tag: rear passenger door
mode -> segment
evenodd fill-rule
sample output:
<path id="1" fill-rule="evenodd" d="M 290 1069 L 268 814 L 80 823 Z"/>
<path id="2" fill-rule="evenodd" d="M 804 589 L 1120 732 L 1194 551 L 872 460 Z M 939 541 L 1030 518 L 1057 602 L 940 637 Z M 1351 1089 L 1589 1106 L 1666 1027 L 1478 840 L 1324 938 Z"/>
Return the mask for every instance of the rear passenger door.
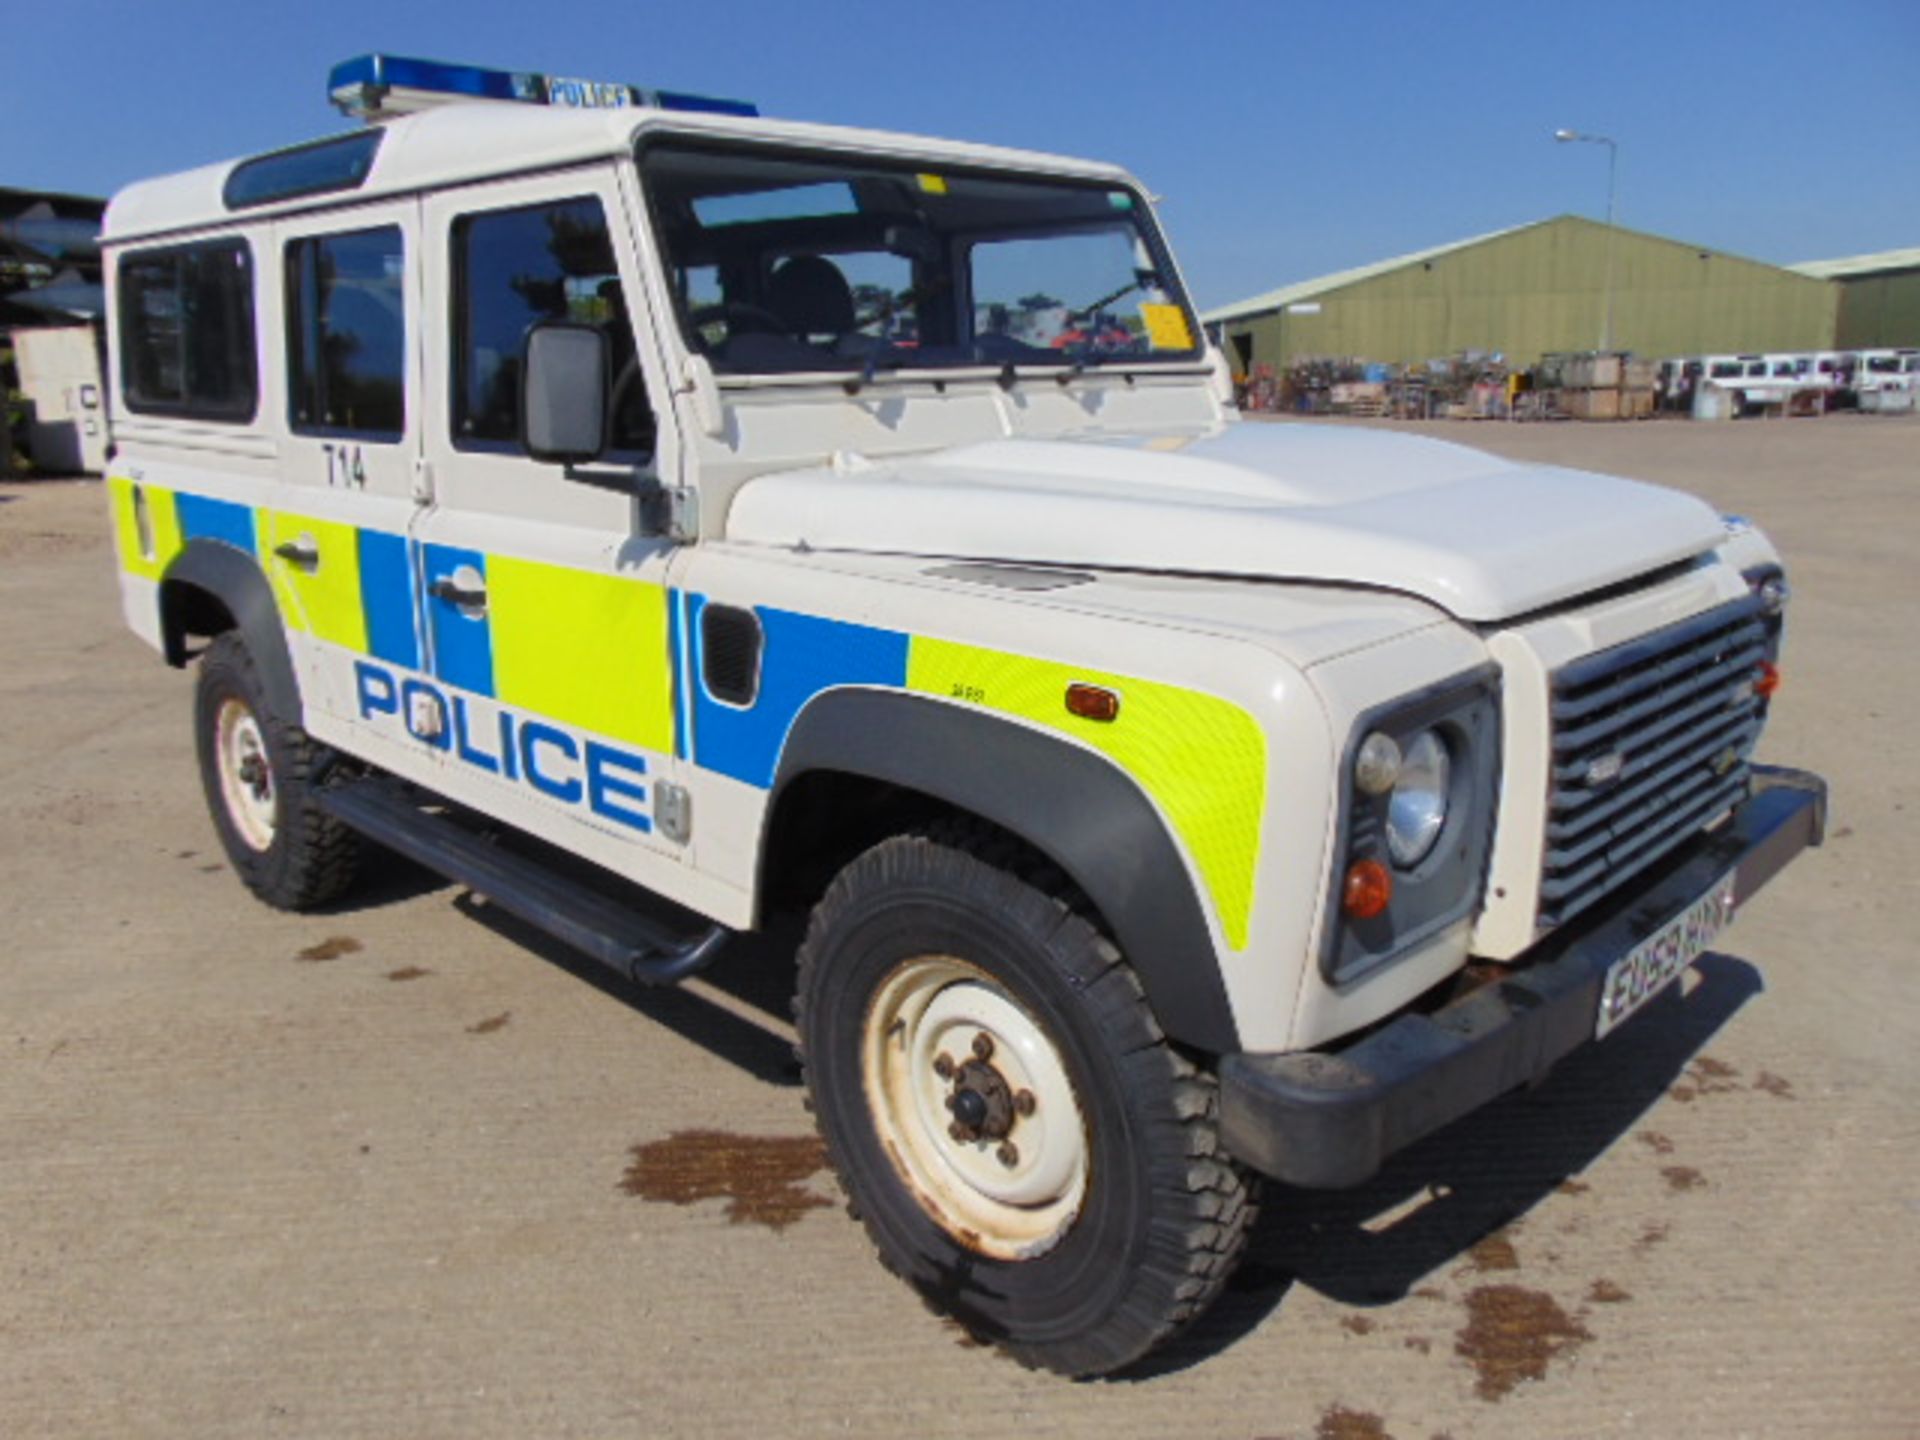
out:
<path id="1" fill-rule="evenodd" d="M 649 866 L 684 853 L 659 822 L 657 787 L 672 770 L 676 724 L 666 579 L 670 545 L 642 532 L 640 488 L 653 475 L 656 419 L 651 397 L 664 393 L 655 347 L 635 343 L 639 286 L 621 194 L 611 165 L 438 192 L 423 202 L 427 290 L 446 297 L 445 328 L 426 349 L 425 458 L 433 497 L 414 522 L 419 559 L 419 624 L 434 685 L 445 698 L 445 732 L 438 737 L 446 792 L 647 882 Z M 608 454 L 602 462 L 569 468 L 532 461 L 522 441 L 521 370 L 528 331 L 545 319 L 586 322 L 608 335 L 615 392 Z"/>
<path id="2" fill-rule="evenodd" d="M 276 495 L 259 516 L 260 551 L 294 647 L 307 707 L 350 722 L 356 711 L 355 663 L 365 657 L 412 669 L 420 664 L 407 536 L 414 508 L 412 488 L 422 432 L 417 338 L 420 323 L 418 207 L 412 200 L 359 207 L 278 223 L 272 236 L 279 264 L 268 268 L 263 327 L 276 363 L 267 367 L 272 405 L 285 407 Z"/>

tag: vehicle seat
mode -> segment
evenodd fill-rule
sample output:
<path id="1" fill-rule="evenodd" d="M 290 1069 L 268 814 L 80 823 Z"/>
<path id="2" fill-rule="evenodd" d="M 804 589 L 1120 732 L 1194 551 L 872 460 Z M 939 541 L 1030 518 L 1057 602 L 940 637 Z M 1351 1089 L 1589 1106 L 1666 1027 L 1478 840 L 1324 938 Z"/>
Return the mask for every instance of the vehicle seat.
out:
<path id="1" fill-rule="evenodd" d="M 781 318 L 794 336 L 804 339 L 836 339 L 855 329 L 855 304 L 849 283 L 837 265 L 822 256 L 796 255 L 784 260 L 772 274 L 767 292 L 768 308 Z"/>

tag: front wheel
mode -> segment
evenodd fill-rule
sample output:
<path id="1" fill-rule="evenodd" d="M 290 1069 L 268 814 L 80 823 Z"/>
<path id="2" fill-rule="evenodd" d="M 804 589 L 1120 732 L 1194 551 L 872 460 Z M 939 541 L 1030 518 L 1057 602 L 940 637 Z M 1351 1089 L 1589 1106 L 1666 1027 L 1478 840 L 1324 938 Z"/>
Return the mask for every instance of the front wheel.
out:
<path id="1" fill-rule="evenodd" d="M 883 841 L 844 869 L 816 909 L 800 955 L 798 1026 L 814 1109 L 839 1175 L 885 1262 L 939 1309 L 1028 1364 L 1077 1376 L 1110 1372 L 1140 1357 L 1202 1311 L 1224 1284 L 1243 1247 L 1254 1209 L 1246 1175 L 1217 1148 L 1215 1081 L 1174 1049 L 1157 1028 L 1136 976 L 1115 947 L 1006 841 L 966 825 Z"/>

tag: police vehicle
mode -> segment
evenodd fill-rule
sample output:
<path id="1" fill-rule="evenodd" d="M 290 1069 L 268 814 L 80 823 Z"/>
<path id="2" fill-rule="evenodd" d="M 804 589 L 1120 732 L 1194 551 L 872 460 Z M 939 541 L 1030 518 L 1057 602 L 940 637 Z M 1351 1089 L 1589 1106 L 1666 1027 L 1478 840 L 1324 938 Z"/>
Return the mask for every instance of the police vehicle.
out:
<path id="1" fill-rule="evenodd" d="M 1613 1031 L 1681 972 L 1824 823 L 1820 781 L 1752 762 L 1773 691 L 1787 583 L 1763 533 L 1674 492 L 1371 429 L 1240 423 L 1143 187 L 1109 164 L 759 117 L 738 103 L 371 55 L 334 71 L 332 95 L 371 124 L 318 142 L 133 185 L 112 200 L 104 237 L 111 317 L 112 510 L 127 623 L 177 667 L 198 660 L 195 732 L 207 803 L 234 869 L 265 903 L 295 910 L 331 901 L 384 852 L 412 856 L 637 981 L 675 982 L 787 907 L 810 909 L 794 1006 L 809 1088 L 832 1161 L 885 1262 L 938 1307 L 1027 1363 L 1077 1375 L 1114 1371 L 1165 1339 L 1217 1296 L 1247 1239 L 1258 1175 L 1299 1186 L 1352 1186 L 1396 1152 Z"/>

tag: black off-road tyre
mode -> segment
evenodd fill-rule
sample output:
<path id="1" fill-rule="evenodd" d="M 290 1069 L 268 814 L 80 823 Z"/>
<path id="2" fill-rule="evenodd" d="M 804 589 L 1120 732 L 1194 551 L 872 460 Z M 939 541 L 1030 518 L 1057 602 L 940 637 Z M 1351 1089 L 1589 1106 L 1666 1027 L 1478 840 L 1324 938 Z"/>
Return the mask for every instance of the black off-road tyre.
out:
<path id="1" fill-rule="evenodd" d="M 882 842 L 845 867 L 815 909 L 799 957 L 796 1020 L 811 1103 L 837 1175 L 887 1266 L 978 1339 L 997 1344 L 1022 1363 L 1076 1377 L 1111 1373 L 1142 1357 L 1200 1314 L 1225 1285 L 1244 1248 L 1256 1208 L 1252 1178 L 1218 1147 L 1216 1079 L 1169 1044 L 1156 1023 L 1137 978 L 1114 944 L 1078 908 L 1064 878 L 1008 838 L 984 826 L 955 821 Z M 887 1026 L 880 996 L 920 956 L 950 957 L 994 981 L 1052 1042 L 1085 1121 L 1085 1182 L 1076 1213 L 1051 1247 L 1031 1258 L 999 1258 L 968 1242 L 979 1235 L 933 1214 L 896 1149 L 883 1142 L 863 1053 L 863 1034 L 876 1007 L 889 1043 L 907 1045 L 902 1022 Z"/>
<path id="2" fill-rule="evenodd" d="M 259 899 L 275 908 L 298 911 L 322 905 L 344 893 L 354 881 L 361 852 L 357 835 L 318 807 L 313 784 L 330 755 L 290 718 L 277 714 L 269 703 L 255 661 L 237 633 L 227 632 L 214 639 L 200 660 L 194 708 L 196 751 L 207 804 L 218 836 L 236 874 Z M 229 793 L 228 777 L 223 776 L 223 715 L 228 728 L 251 726 L 251 735 L 266 777 L 261 783 L 257 768 L 241 787 L 252 791 L 261 814 L 250 811 L 246 800 Z"/>

